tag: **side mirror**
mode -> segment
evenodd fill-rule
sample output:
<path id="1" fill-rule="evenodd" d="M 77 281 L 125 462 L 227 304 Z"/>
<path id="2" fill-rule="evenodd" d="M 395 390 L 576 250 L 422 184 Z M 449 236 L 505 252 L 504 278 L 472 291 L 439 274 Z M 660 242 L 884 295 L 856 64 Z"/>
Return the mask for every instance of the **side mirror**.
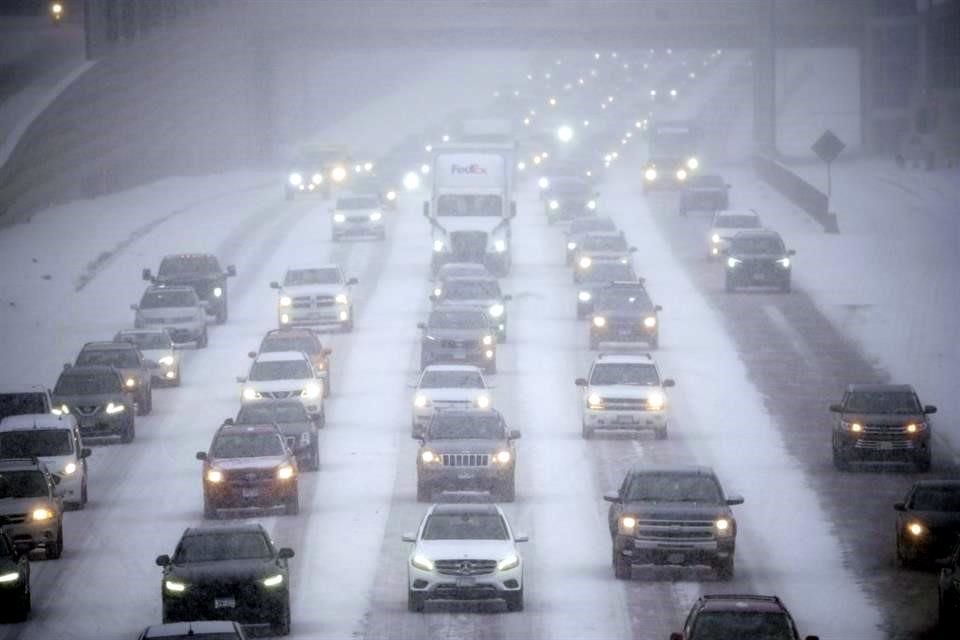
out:
<path id="1" fill-rule="evenodd" d="M 502 295 L 502 300 L 505 301 L 510 301 L 513 299 L 512 296 L 513 295 L 507 294 L 503 296 Z"/>
<path id="2" fill-rule="evenodd" d="M 622 500 L 618 492 L 614 493 L 615 492 L 608 492 L 603 495 L 603 500 L 612 503 L 622 503 Z"/>
<path id="3" fill-rule="evenodd" d="M 520 439 L 521 437 L 521 432 L 518 430 L 514 429 L 509 431 L 508 438 L 509 439 L 513 440 L 514 439 Z"/>
<path id="4" fill-rule="evenodd" d="M 206 452 L 201 451 L 197 451 L 195 456 L 197 460 L 203 461 L 207 460 L 207 456 Z"/>
<path id="5" fill-rule="evenodd" d="M 55 486 L 59 485 L 62 481 L 62 479 L 59 475 L 53 474 L 51 474 L 51 480 L 53 485 Z"/>
<path id="6" fill-rule="evenodd" d="M 292 558 L 296 555 L 291 548 L 283 547 L 278 550 L 278 558 L 284 560 Z"/>
<path id="7" fill-rule="evenodd" d="M 357 285 L 358 284 L 358 280 L 356 277 L 352 277 L 347 280 L 346 284 L 349 286 Z"/>
<path id="8" fill-rule="evenodd" d="M 237 275 L 237 273 L 235 265 L 229 265 L 227 266 L 226 275 L 229 277 L 233 277 Z"/>
<path id="9" fill-rule="evenodd" d="M 281 288 L 279 282 L 275 281 L 273 281 L 269 283 L 270 288 L 279 290 Z"/>
<path id="10" fill-rule="evenodd" d="M 426 327 L 425 323 L 421 322 L 420 321 L 417 325 L 417 328 L 425 331 Z"/>
<path id="11" fill-rule="evenodd" d="M 529 540 L 529 535 L 526 533 L 517 533 L 514 537 L 514 542 L 528 542 Z"/>
<path id="12" fill-rule="evenodd" d="M 924 414 L 933 414 L 937 413 L 937 407 L 933 405 L 925 405 L 924 408 Z"/>
<path id="13" fill-rule="evenodd" d="M 150 268 L 146 268 L 142 270 L 142 280 L 147 281 L 152 281 L 152 274 Z"/>
<path id="14" fill-rule="evenodd" d="M 130 307 L 131 310 L 138 311 L 139 309 L 139 305 L 137 304 L 131 304 Z"/>
<path id="15" fill-rule="evenodd" d="M 738 494 L 730 494 L 726 500 L 726 504 L 731 506 L 735 505 L 739 505 L 744 503 L 744 498 Z"/>
<path id="16" fill-rule="evenodd" d="M 588 386 L 587 380 L 584 378 L 579 378 L 575 379 L 575 385 L 579 387 L 584 387 Z"/>
<path id="17" fill-rule="evenodd" d="M 841 404 L 833 404 L 829 405 L 829 411 L 835 413 L 841 413 L 843 412 L 843 408 Z"/>
<path id="18" fill-rule="evenodd" d="M 90 457 L 92 454 L 92 449 L 88 448 L 82 448 L 80 452 L 80 458 L 83 459 Z"/>
<path id="19" fill-rule="evenodd" d="M 429 218 L 430 218 L 429 209 L 429 202 L 424 201 L 426 202 L 423 203 L 422 212 L 424 217 Z"/>
<path id="20" fill-rule="evenodd" d="M 676 383 L 674 379 L 667 378 L 669 379 L 664 379 L 661 384 L 662 387 L 667 388 L 673 387 L 677 384 Z"/>
<path id="21" fill-rule="evenodd" d="M 63 370 L 67 370 L 71 368 L 72 366 L 72 364 L 68 362 L 63 364 Z"/>
<path id="22" fill-rule="evenodd" d="M 239 383 L 245 383 L 247 379 L 245 379 L 247 378 L 242 376 L 238 376 L 234 379 Z"/>
<path id="23" fill-rule="evenodd" d="M 655 305 L 654 310 L 658 312 L 662 311 L 662 306 L 660 305 Z"/>
<path id="24" fill-rule="evenodd" d="M 171 565 L 171 560 L 169 555 L 163 554 L 156 558 L 155 562 L 158 566 L 165 567 Z"/>
<path id="25" fill-rule="evenodd" d="M 407 532 L 402 534 L 401 538 L 403 542 L 407 542 L 414 543 L 416 542 L 416 534 Z"/>
<path id="26" fill-rule="evenodd" d="M 230 417 L 229 417 L 225 419 L 224 420 L 222 424 L 226 425 L 231 426 L 235 424 L 235 422 L 234 418 Z"/>
<path id="27" fill-rule="evenodd" d="M 906 511 L 906 507 L 905 503 L 901 502 L 898 502 L 894 504 L 894 510 L 899 512 L 903 512 Z"/>
<path id="28" fill-rule="evenodd" d="M 253 351 L 249 351 L 247 354 L 249 358 L 254 359 L 258 356 L 257 352 Z"/>
<path id="29" fill-rule="evenodd" d="M 793 256 L 796 255 L 796 251 L 792 249 L 791 249 L 787 251 L 787 255 L 789 256 Z"/>

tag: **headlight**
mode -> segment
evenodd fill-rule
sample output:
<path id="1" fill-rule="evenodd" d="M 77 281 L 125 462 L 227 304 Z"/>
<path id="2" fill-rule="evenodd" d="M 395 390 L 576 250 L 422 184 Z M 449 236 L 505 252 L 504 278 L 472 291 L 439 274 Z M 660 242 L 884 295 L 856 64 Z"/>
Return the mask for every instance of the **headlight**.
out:
<path id="1" fill-rule="evenodd" d="M 492 305 L 489 309 L 489 313 L 491 317 L 496 318 L 500 318 L 504 313 L 505 309 L 502 304 L 497 303 Z"/>
<path id="2" fill-rule="evenodd" d="M 863 431 L 863 424 L 856 422 L 843 422 L 842 426 L 847 430 L 854 433 L 859 433 Z"/>
<path id="3" fill-rule="evenodd" d="M 720 235 L 715 233 L 711 237 L 711 242 L 715 244 L 720 243 L 721 239 Z"/>
<path id="4" fill-rule="evenodd" d="M 493 344 L 493 337 L 488 335 L 482 338 L 482 342 L 484 346 L 492 346 Z"/>
<path id="5" fill-rule="evenodd" d="M 410 562 L 413 566 L 424 571 L 433 571 L 435 566 L 434 562 L 430 559 L 420 553 L 413 555 Z"/>
<path id="6" fill-rule="evenodd" d="M 791 265 L 791 261 L 789 257 L 785 257 L 776 261 L 784 268 L 789 268 Z"/>
<path id="7" fill-rule="evenodd" d="M 722 535 L 724 536 L 732 534 L 732 523 L 729 519 L 725 518 L 719 518 L 714 522 L 714 526 L 717 531 L 718 535 Z"/>
<path id="8" fill-rule="evenodd" d="M 266 578 L 261 581 L 262 584 L 267 587 L 275 587 L 280 585 L 283 583 L 284 579 L 282 574 L 277 574 Z"/>
<path id="9" fill-rule="evenodd" d="M 653 329 L 657 324 L 657 318 L 651 316 L 644 318 L 643 323 L 644 327 L 649 329 Z"/>
<path id="10" fill-rule="evenodd" d="M 125 380 L 125 386 L 128 388 L 133 388 L 137 386 L 137 381 L 134 377 L 130 377 L 126 379 Z"/>
<path id="11" fill-rule="evenodd" d="M 397 195 L 396 191 L 392 190 L 391 190 L 386 193 L 386 199 L 391 202 L 396 200 L 397 199 Z"/>
<path id="12" fill-rule="evenodd" d="M 595 393 L 591 393 L 587 399 L 587 404 L 589 408 L 594 409 L 599 409 L 603 407 L 603 400 L 600 395 Z"/>
<path id="13" fill-rule="evenodd" d="M 429 450 L 424 450 L 421 454 L 421 461 L 428 464 L 433 463 L 437 463 L 441 461 L 440 456 L 433 452 Z"/>
<path id="14" fill-rule="evenodd" d="M 510 554 L 505 558 L 501 560 L 497 563 L 497 569 L 500 571 L 504 571 L 512 569 L 518 566 L 520 562 L 519 557 L 515 554 Z"/>
<path id="15" fill-rule="evenodd" d="M 214 297 L 218 298 L 222 297 L 223 293 L 223 291 L 221 287 L 216 287 L 213 289 L 213 293 Z"/>
<path id="16" fill-rule="evenodd" d="M 173 366 L 175 362 L 175 358 L 171 355 L 167 355 L 160 358 L 157 363 L 163 366 Z"/>
<path id="17" fill-rule="evenodd" d="M 31 515 L 33 521 L 44 521 L 52 519 L 54 516 L 54 512 L 48 508 L 42 507 L 33 510 Z"/>
<path id="18" fill-rule="evenodd" d="M 597 204 L 595 200 L 590 200 L 586 203 L 586 207 L 590 210 L 595 210 L 597 206 Z"/>
<path id="19" fill-rule="evenodd" d="M 691 157 L 687 159 L 686 165 L 687 169 L 691 170 L 695 170 L 699 168 L 699 160 L 695 157 Z"/>
<path id="20" fill-rule="evenodd" d="M 374 211 L 376 212 L 372 212 L 369 216 L 369 220 L 375 222 L 380 221 L 382 218 L 382 213 L 378 211 Z"/>
<path id="21" fill-rule="evenodd" d="M 105 409 L 106 413 L 110 415 L 114 415 L 123 412 L 125 409 L 125 405 L 117 403 L 109 402 Z"/>
<path id="22" fill-rule="evenodd" d="M 65 404 L 63 404 L 58 407 L 53 409 L 52 412 L 56 415 L 69 415 L 70 411 L 69 406 Z"/>
<path id="23" fill-rule="evenodd" d="M 323 178 L 322 174 L 318 173 L 314 173 L 311 178 L 312 183 L 315 185 L 319 185 L 323 183 Z"/>
<path id="24" fill-rule="evenodd" d="M 292 173 L 289 177 L 289 183 L 293 186 L 299 186 L 303 183 L 303 178 L 301 174 L 297 173 Z"/>
<path id="25" fill-rule="evenodd" d="M 316 383 L 311 382 L 306 385 L 302 390 L 300 396 L 306 399 L 315 399 L 319 397 L 322 393 L 322 389 L 320 385 Z"/>
<path id="26" fill-rule="evenodd" d="M 680 181 L 685 181 L 688 175 L 687 171 L 682 168 L 677 170 L 675 175 L 677 180 Z"/>
<path id="27" fill-rule="evenodd" d="M 223 474 L 221 470 L 215 469 L 208 469 L 206 476 L 206 480 L 211 483 L 217 484 L 223 481 Z"/>
<path id="28" fill-rule="evenodd" d="M 657 170 L 651 167 L 646 169 L 644 173 L 644 177 L 647 181 L 652 182 L 656 180 L 658 176 Z"/>
<path id="29" fill-rule="evenodd" d="M 343 293 L 335 295 L 335 301 L 337 304 L 344 305 L 348 304 L 349 300 L 347 295 Z"/>
<path id="30" fill-rule="evenodd" d="M 927 530 L 925 526 L 919 522 L 915 521 L 908 524 L 907 529 L 908 532 L 915 537 L 919 537 L 925 534 Z"/>
<path id="31" fill-rule="evenodd" d="M 421 393 L 415 395 L 413 403 L 416 408 L 426 408 L 429 404 L 429 398 L 425 395 Z"/>
<path id="32" fill-rule="evenodd" d="M 506 251 L 506 243 L 503 239 L 499 239 L 494 242 L 494 248 L 497 253 L 502 253 Z"/>
<path id="33" fill-rule="evenodd" d="M 292 304 L 292 298 L 286 295 L 282 295 L 279 299 L 279 305 L 282 307 L 290 307 Z"/>
<path id="34" fill-rule="evenodd" d="M 494 461 L 500 464 L 507 464 L 510 462 L 512 457 L 510 451 L 505 450 L 501 450 L 493 456 Z"/>
<path id="35" fill-rule="evenodd" d="M 663 393 L 659 391 L 653 391 L 647 398 L 646 405 L 649 410 L 658 411 L 663 409 L 665 402 L 665 397 Z"/>
<path id="36" fill-rule="evenodd" d="M 570 252 L 571 251 L 575 250 L 577 246 L 577 243 L 572 241 L 567 243 L 567 248 Z"/>
<path id="37" fill-rule="evenodd" d="M 729 257 L 727 260 L 727 267 L 730 268 L 734 268 L 742 262 L 742 261 L 738 259 L 733 257 Z"/>
<path id="38" fill-rule="evenodd" d="M 480 394 L 482 395 L 477 396 L 475 400 L 475 405 L 479 408 L 484 409 L 489 408 L 491 403 L 489 395 Z"/>
<path id="39" fill-rule="evenodd" d="M 181 593 L 185 591 L 187 587 L 187 584 L 178 581 L 167 579 L 169 580 L 165 580 L 164 585 L 166 590 L 173 593 Z"/>
<path id="40" fill-rule="evenodd" d="M 907 433 L 913 434 L 917 433 L 925 428 L 926 424 L 922 422 L 918 423 L 911 423 L 907 424 L 904 428 Z"/>
<path id="41" fill-rule="evenodd" d="M 588 291 L 580 291 L 578 294 L 578 300 L 581 302 L 589 302 L 592 298 L 592 294 Z"/>
<path id="42" fill-rule="evenodd" d="M 343 223 L 347 220 L 345 214 L 341 213 L 336 213 L 333 215 L 333 219 L 335 223 Z"/>
<path id="43" fill-rule="evenodd" d="M 336 182 L 342 182 L 347 176 L 347 170 L 342 166 L 337 166 L 332 169 L 331 174 L 331 178 Z"/>
<path id="44" fill-rule="evenodd" d="M 583 256 L 579 261 L 579 267 L 582 269 L 589 269 L 592 264 L 592 259 L 588 256 Z"/>
<path id="45" fill-rule="evenodd" d="M 444 243 L 443 241 L 438 239 L 433 241 L 433 251 L 435 252 L 439 252 L 443 251 L 444 247 Z"/>
<path id="46" fill-rule="evenodd" d="M 620 520 L 620 525 L 623 529 L 630 530 L 635 529 L 637 522 L 636 518 L 629 516 L 623 516 Z"/>
<path id="47" fill-rule="evenodd" d="M 538 185 L 541 190 L 549 189 L 550 183 L 549 179 L 545 177 L 542 177 L 538 179 Z"/>
<path id="48" fill-rule="evenodd" d="M 280 466 L 277 470 L 276 475 L 277 479 L 282 480 L 289 480 L 295 476 L 294 469 L 290 464 L 285 464 Z"/>
<path id="49" fill-rule="evenodd" d="M 248 400 L 254 400 L 259 399 L 260 395 L 255 388 L 249 387 L 243 388 L 242 395 L 243 399 Z"/>
<path id="50" fill-rule="evenodd" d="M 74 462 L 68 462 L 63 469 L 63 475 L 71 475 L 75 473 L 77 469 L 77 464 Z"/>
<path id="51" fill-rule="evenodd" d="M 556 200 L 550 200 L 548 205 L 550 210 L 557 210 L 559 207 L 559 202 Z"/>
<path id="52" fill-rule="evenodd" d="M 20 576 L 19 572 L 12 572 L 8 573 L 0 574 L 0 584 L 7 583 L 15 582 L 19 580 Z"/>
<path id="53" fill-rule="evenodd" d="M 602 316 L 594 316 L 593 320 L 593 324 L 595 327 L 602 328 L 606 326 L 606 318 Z"/>

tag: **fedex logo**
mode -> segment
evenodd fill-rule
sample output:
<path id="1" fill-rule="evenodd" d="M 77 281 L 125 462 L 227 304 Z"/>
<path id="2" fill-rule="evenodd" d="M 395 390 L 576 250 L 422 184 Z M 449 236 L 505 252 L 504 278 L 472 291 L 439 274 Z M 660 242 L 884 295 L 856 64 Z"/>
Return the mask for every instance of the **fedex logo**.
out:
<path id="1" fill-rule="evenodd" d="M 488 170 L 479 164 L 473 163 L 475 164 L 465 165 L 452 164 L 450 170 L 452 175 L 486 175 Z"/>

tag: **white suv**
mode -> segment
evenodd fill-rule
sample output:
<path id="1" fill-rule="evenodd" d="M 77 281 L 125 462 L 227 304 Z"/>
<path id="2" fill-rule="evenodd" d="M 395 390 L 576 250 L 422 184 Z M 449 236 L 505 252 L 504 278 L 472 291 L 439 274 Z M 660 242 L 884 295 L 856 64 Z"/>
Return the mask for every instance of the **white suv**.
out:
<path id="1" fill-rule="evenodd" d="M 331 209 L 331 237 L 333 241 L 339 241 L 342 237 L 372 236 L 379 240 L 384 240 L 386 236 L 385 223 L 382 204 L 377 194 L 342 194 L 337 198 L 335 208 Z"/>
<path id="2" fill-rule="evenodd" d="M 322 425 L 325 418 L 323 394 L 323 380 L 306 354 L 296 351 L 279 351 L 259 354 L 252 352 L 248 354 L 254 359 L 247 377 L 238 377 L 237 381 L 242 384 L 241 397 L 242 403 L 256 402 L 266 399 L 277 399 L 296 398 L 302 402 L 307 413 L 315 422 Z"/>
<path id="3" fill-rule="evenodd" d="M 418 612 L 423 612 L 427 599 L 504 600 L 508 611 L 523 611 L 523 559 L 516 544 L 528 540 L 525 534 L 514 534 L 501 508 L 492 504 L 435 504 L 427 511 L 416 534 L 407 533 L 402 536 L 403 541 L 415 543 L 408 560 L 408 610 Z"/>
<path id="4" fill-rule="evenodd" d="M 618 430 L 652 430 L 658 439 L 666 439 L 668 429 L 668 400 L 664 390 L 675 385 L 673 379 L 662 379 L 655 362 L 649 354 L 600 354 L 592 364 L 587 378 L 576 379 L 576 385 L 582 388 L 582 436 L 587 439 L 591 438 L 597 429 Z"/>
<path id="5" fill-rule="evenodd" d="M 330 264 L 313 267 L 288 269 L 282 283 L 270 282 L 271 288 L 278 290 L 278 324 L 280 328 L 298 325 L 339 325 L 345 332 L 353 329 L 353 309 L 351 295 L 351 288 L 358 283 L 356 278 L 346 278 L 338 265 Z"/>
<path id="6" fill-rule="evenodd" d="M 421 434 L 435 412 L 448 409 L 489 409 L 494 405 L 490 389 L 479 368 L 471 365 L 429 365 L 423 370 L 415 387 L 412 415 L 412 434 L 415 438 Z"/>

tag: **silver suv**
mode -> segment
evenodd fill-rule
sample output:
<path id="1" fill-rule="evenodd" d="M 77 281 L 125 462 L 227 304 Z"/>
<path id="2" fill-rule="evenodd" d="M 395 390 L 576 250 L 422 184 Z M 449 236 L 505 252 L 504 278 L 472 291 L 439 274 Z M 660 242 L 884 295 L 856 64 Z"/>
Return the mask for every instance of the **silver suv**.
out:
<path id="1" fill-rule="evenodd" d="M 50 473 L 44 464 L 33 458 L 0 460 L 0 524 L 19 551 L 26 552 L 39 548 L 43 549 L 48 559 L 58 559 L 63 552 L 62 501 L 56 494 L 55 487 L 59 479 Z"/>

